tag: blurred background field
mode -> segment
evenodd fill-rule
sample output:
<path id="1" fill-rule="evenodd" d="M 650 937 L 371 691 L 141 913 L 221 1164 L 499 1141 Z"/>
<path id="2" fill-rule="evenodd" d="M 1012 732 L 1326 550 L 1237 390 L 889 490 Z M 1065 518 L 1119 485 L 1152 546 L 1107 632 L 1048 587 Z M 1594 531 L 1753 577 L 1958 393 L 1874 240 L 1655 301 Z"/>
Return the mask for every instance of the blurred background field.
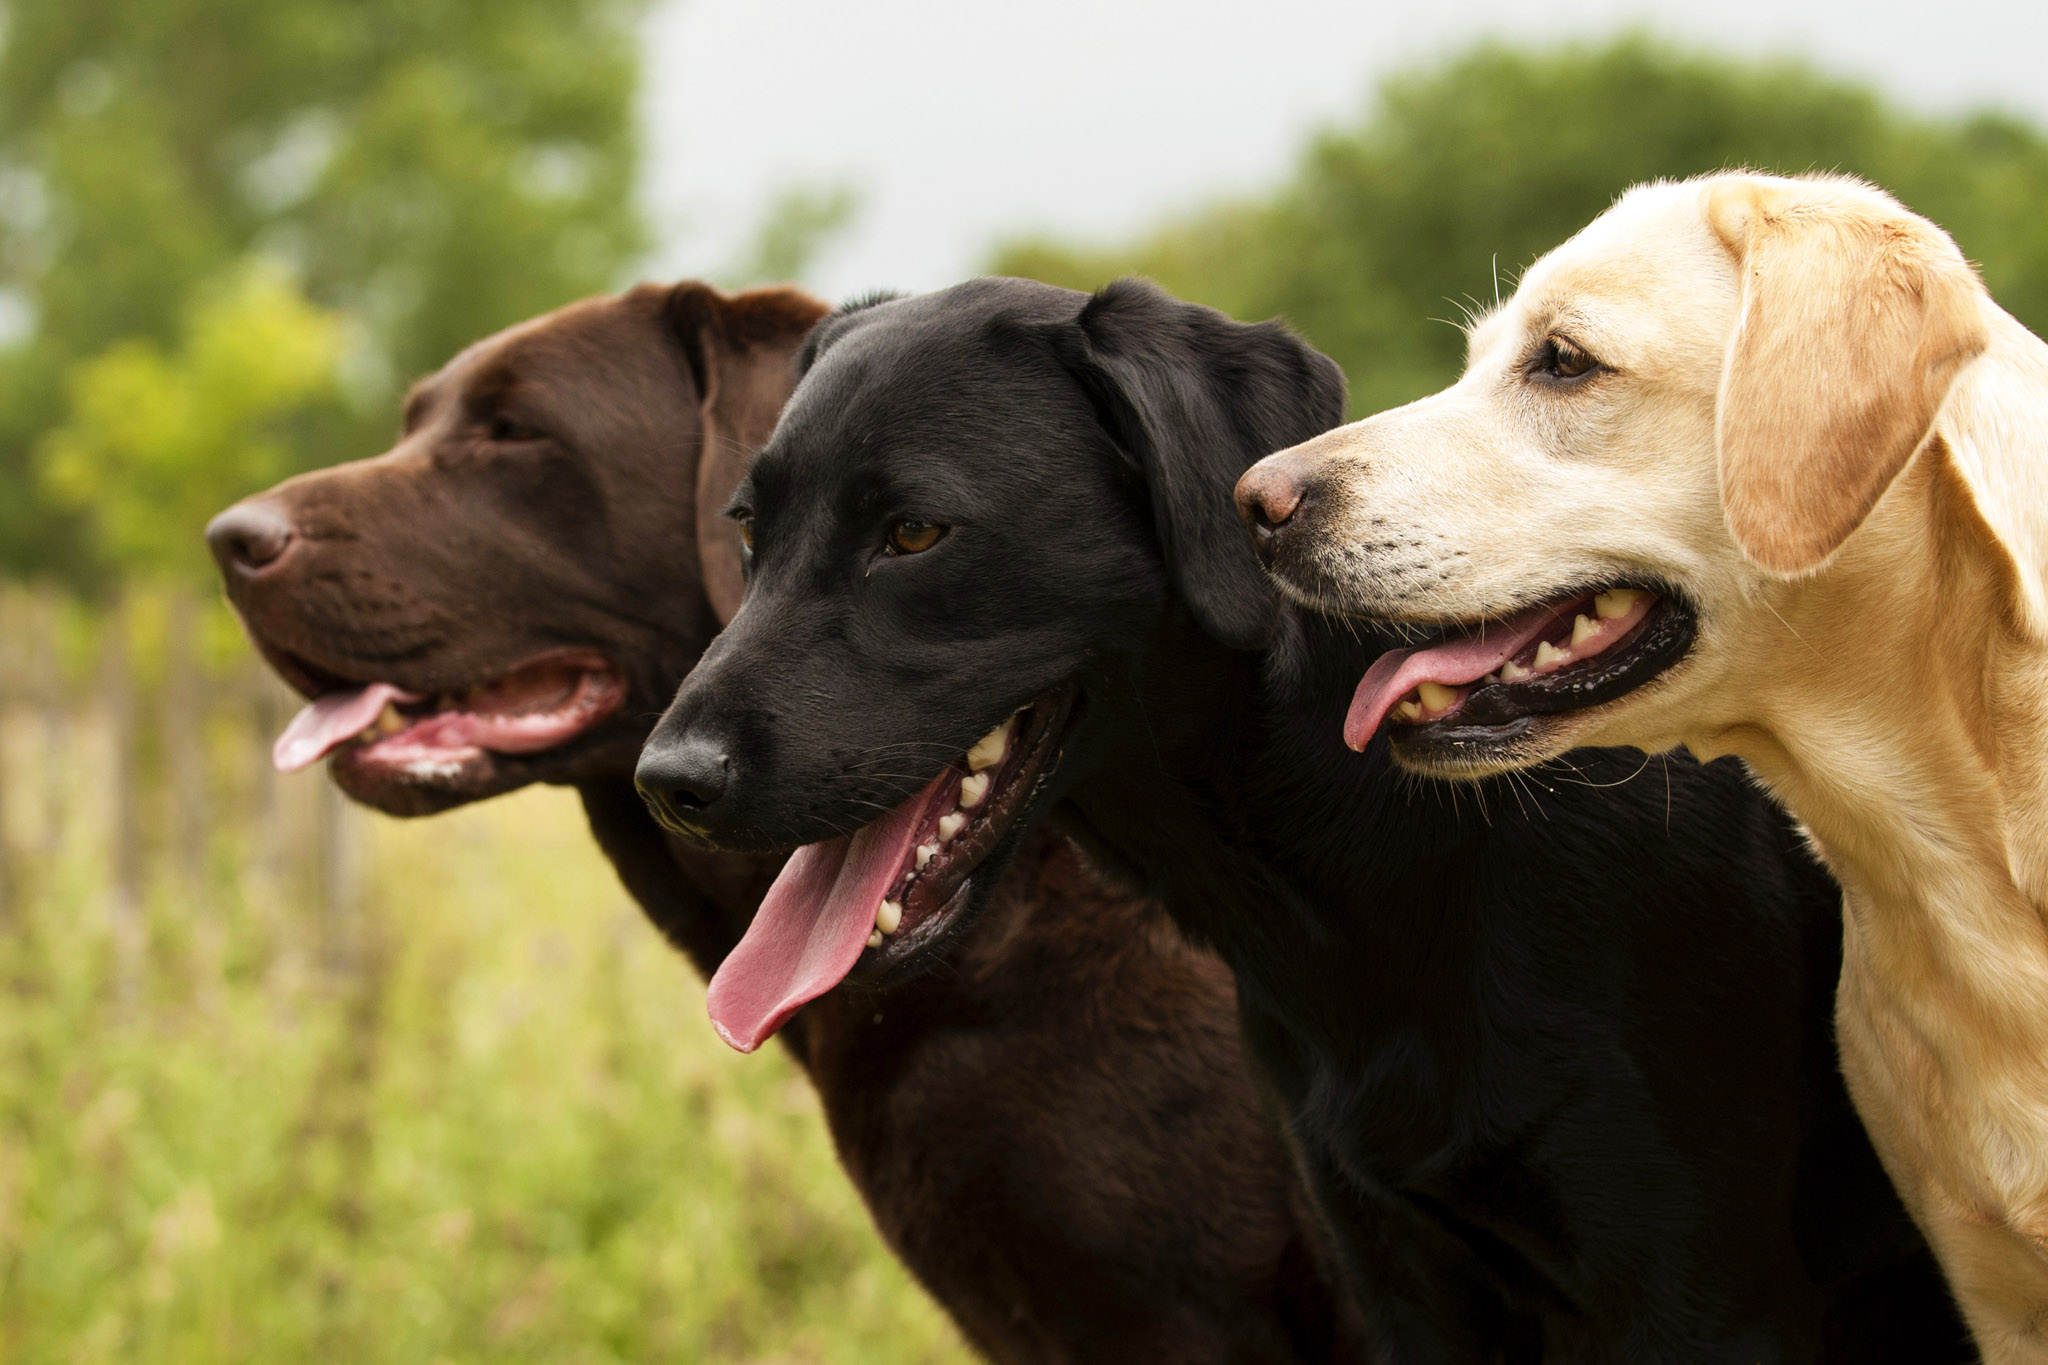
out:
<path id="1" fill-rule="evenodd" d="M 489 330 L 658 268 L 735 286 L 784 278 L 851 288 L 924 284 L 938 254 L 878 254 L 868 215 L 912 171 L 943 201 L 1036 181 L 998 154 L 913 165 L 925 143 L 870 136 L 865 160 L 760 173 L 734 224 L 677 223 L 667 110 L 699 121 L 683 147 L 742 146 L 767 116 L 850 135 L 866 105 L 778 80 L 779 64 L 889 82 L 908 130 L 943 125 L 892 30 L 804 0 L 702 0 L 704 28 L 687 0 L 0 0 L 0 1361 L 918 1361 L 962 1358 L 956 1336 L 878 1243 L 837 1168 L 809 1091 L 780 1053 L 729 1055 L 704 1024 L 700 982 L 643 922 L 590 844 L 572 796 L 544 790 L 405 825 L 349 809 L 317 773 L 277 778 L 267 747 L 297 703 L 256 665 L 213 587 L 198 532 L 221 505 L 299 470 L 383 449 L 406 382 Z M 1283 315 L 1346 366 L 1358 414 L 1424 394 L 1456 374 L 1464 319 L 1634 180 L 1738 166 L 1867 174 L 1954 231 L 2001 301 L 2037 331 L 2048 324 L 2048 136 L 2014 101 L 1933 104 L 1834 72 L 1827 51 L 1731 54 L 1635 31 L 1512 46 L 1474 31 L 1411 61 L 1361 60 L 1348 110 L 1294 130 L 1258 176 L 1150 206 L 1141 226 L 964 205 L 950 259 L 1087 288 L 1132 270 L 1247 319 Z M 1042 90 L 1105 159 L 1073 187 L 1039 166 L 1045 205 L 1112 180 L 1160 131 L 1101 64 L 1166 60 L 1137 45 L 1063 67 L 1031 54 L 1092 52 L 1086 26 L 960 47 L 979 91 Z M 1230 28 L 1243 79 L 1203 87 L 1230 119 L 1286 92 L 1289 56 L 1314 33 Z M 1146 4 L 1116 32 L 1231 23 L 1213 4 Z M 743 97 L 676 102 L 677 66 L 719 90 Z M 904 262 L 903 277 L 843 279 L 846 259 Z M 966 34 L 936 5 L 917 15 L 920 36 Z M 1908 43 L 1920 15 L 1869 20 Z M 1826 12 L 1834 0 L 1782 0 L 1774 10 Z M 1945 28 L 1925 51 L 1970 54 Z M 696 34 L 716 49 L 670 60 Z"/>
<path id="2" fill-rule="evenodd" d="M 0 640 L 56 641 L 56 651 L 6 654 L 0 749 L 0 1358 L 12 1365 L 64 1361 L 913 1361 L 962 1359 L 952 1332 L 878 1245 L 832 1157 L 810 1088 L 778 1051 L 737 1059 L 710 1035 L 695 974 L 649 930 L 587 838 L 574 794 L 542 789 L 424 823 L 381 822 L 344 805 L 322 779 L 274 779 L 261 755 L 291 701 L 243 656 L 230 630 L 186 634 L 198 614 L 180 593 L 138 593 L 113 612 L 85 612 L 46 593 L 0 592 Z"/>
<path id="3" fill-rule="evenodd" d="M 0 726 L 0 1359 L 14 1364 L 109 1361 L 936 1361 L 962 1358 L 955 1334 L 881 1249 L 833 1160 L 810 1089 L 778 1051 L 737 1058 L 703 1026 L 701 983 L 643 922 L 587 839 L 573 794 L 535 790 L 425 823 L 374 819 L 346 806 L 318 776 L 278 780 L 262 758 L 291 701 L 220 631 L 179 638 L 198 614 L 180 593 L 135 594 L 110 613 L 19 590 L 0 594 L 0 639 L 55 641 L 55 651 L 7 653 Z"/>

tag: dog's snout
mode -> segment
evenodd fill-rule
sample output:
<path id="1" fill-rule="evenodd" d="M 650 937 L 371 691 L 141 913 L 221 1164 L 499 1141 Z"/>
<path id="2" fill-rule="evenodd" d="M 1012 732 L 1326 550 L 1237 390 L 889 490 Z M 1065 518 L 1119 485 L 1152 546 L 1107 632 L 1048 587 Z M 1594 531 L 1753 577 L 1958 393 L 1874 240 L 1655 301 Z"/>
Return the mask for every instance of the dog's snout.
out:
<path id="1" fill-rule="evenodd" d="M 656 819 L 670 828 L 687 831 L 701 827 L 703 813 L 726 793 L 733 765 L 724 745 L 702 734 L 689 733 L 674 741 L 664 743 L 659 737 L 643 751 L 635 771 L 635 784 Z"/>
<path id="2" fill-rule="evenodd" d="M 1276 533 L 1293 519 L 1303 503 L 1305 492 L 1304 483 L 1278 458 L 1270 458 L 1254 466 L 1242 476 L 1235 488 L 1235 502 L 1240 515 L 1261 547 L 1267 545 Z"/>
<path id="3" fill-rule="evenodd" d="M 296 536 L 292 523 L 278 507 L 266 501 L 250 501 L 237 504 L 214 517 L 205 530 L 206 543 L 224 572 L 254 573 L 268 567 L 282 557 Z"/>

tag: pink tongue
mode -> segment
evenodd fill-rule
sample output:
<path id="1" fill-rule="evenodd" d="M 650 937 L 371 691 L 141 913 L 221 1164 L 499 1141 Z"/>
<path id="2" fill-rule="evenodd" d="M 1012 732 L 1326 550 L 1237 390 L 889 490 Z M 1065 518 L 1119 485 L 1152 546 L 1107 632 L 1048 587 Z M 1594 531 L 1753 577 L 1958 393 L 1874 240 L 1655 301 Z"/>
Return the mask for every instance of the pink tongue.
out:
<path id="1" fill-rule="evenodd" d="M 746 934 L 713 976 L 706 1005 L 715 1028 L 731 1048 L 753 1052 L 802 1006 L 837 985 L 857 961 L 874 926 L 876 907 L 906 862 L 927 807 L 959 778 L 950 767 L 928 786 L 888 814 L 852 834 L 800 848 L 793 854 L 764 898 Z"/>
<path id="2" fill-rule="evenodd" d="M 1418 649 L 1396 649 L 1380 657 L 1367 671 L 1356 690 L 1345 720 L 1344 739 L 1348 747 L 1362 752 L 1389 713 L 1405 695 L 1425 680 L 1453 687 L 1473 683 L 1495 671 L 1545 631 L 1561 613 L 1556 602 L 1525 610 L 1507 619 L 1484 623 L 1475 637 L 1450 639 L 1439 645 Z"/>
<path id="3" fill-rule="evenodd" d="M 373 683 L 357 689 L 327 693 L 310 702 L 293 719 L 273 745 L 273 763 L 278 772 L 291 773 L 306 768 L 374 722 L 388 701 L 402 704 L 420 701 L 420 697 L 385 683 Z"/>

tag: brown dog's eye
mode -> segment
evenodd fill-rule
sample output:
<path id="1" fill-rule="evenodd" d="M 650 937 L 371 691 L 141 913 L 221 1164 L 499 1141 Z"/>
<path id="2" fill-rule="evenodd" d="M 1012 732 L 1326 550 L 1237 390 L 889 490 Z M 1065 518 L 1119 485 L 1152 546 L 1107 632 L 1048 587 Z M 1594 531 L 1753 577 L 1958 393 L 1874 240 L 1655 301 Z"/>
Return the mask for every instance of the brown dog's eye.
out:
<path id="1" fill-rule="evenodd" d="M 752 551 L 754 547 L 754 535 L 751 523 L 751 515 L 735 515 L 734 519 L 737 525 L 739 538 L 744 548 L 748 551 Z"/>
<path id="2" fill-rule="evenodd" d="M 505 443 L 519 443 L 541 439 L 543 435 L 539 430 L 504 414 L 493 415 L 488 431 L 489 439 L 494 442 Z"/>
<path id="3" fill-rule="evenodd" d="M 1597 367 L 1597 362 L 1588 353 L 1564 338 L 1553 336 L 1546 339 L 1538 366 L 1542 372 L 1553 377 L 1567 380 L 1580 378 Z"/>
<path id="4" fill-rule="evenodd" d="M 917 554 L 929 550 L 940 540 L 944 533 L 944 528 L 931 524 L 910 520 L 892 522 L 887 535 L 887 547 L 893 554 L 906 555 Z"/>

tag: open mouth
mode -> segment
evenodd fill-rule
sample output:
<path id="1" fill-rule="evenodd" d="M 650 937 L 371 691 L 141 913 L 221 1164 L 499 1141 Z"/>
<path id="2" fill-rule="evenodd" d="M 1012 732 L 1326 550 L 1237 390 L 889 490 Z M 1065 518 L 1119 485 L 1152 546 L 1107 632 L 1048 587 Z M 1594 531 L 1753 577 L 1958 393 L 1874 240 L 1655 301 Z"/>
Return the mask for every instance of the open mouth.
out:
<path id="1" fill-rule="evenodd" d="M 1384 722 L 1393 725 L 1396 744 L 1423 736 L 1467 747 L 1523 738 L 1540 717 L 1584 709 L 1613 700 L 1646 683 L 1682 658 L 1696 634 L 1697 617 L 1674 595 L 1644 587 L 1612 586 L 1562 595 L 1508 617 L 1453 627 L 1433 644 L 1390 651 L 1371 666 L 1357 688 L 1345 721 L 1345 743 L 1361 752 Z"/>
<path id="2" fill-rule="evenodd" d="M 273 763 L 280 772 L 296 772 L 333 753 L 336 763 L 368 774 L 417 781 L 452 778 L 488 755 L 532 754 L 557 747 L 601 722 L 623 704 L 626 688 L 615 667 L 588 650 L 560 650 L 537 656 L 484 683 L 427 697 L 384 681 L 323 686 L 289 724 L 273 746 Z"/>
<path id="3" fill-rule="evenodd" d="M 1018 711 L 991 730 L 915 795 L 855 833 L 798 848 L 763 900 L 745 936 L 713 976 L 706 1003 L 721 1038 L 741 1052 L 754 1051 L 805 1004 L 834 987 L 855 969 L 880 972 L 915 957 L 945 937 L 968 896 L 974 874 L 1030 807 L 1071 706 L 1072 687 Z"/>

